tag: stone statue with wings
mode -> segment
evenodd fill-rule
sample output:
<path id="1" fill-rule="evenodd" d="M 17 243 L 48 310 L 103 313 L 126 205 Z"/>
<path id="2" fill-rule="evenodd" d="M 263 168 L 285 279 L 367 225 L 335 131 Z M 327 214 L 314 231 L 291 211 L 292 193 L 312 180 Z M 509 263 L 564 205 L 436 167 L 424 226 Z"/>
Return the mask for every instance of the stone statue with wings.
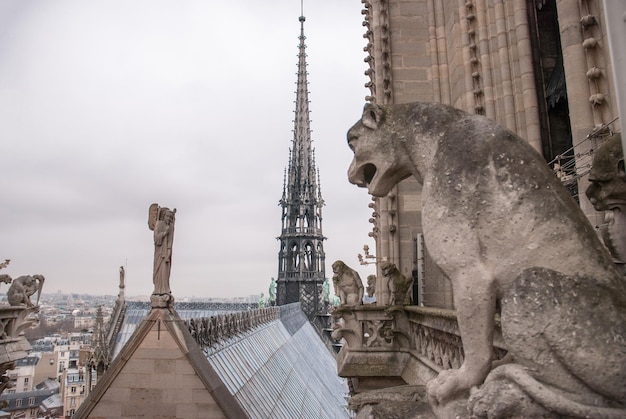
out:
<path id="1" fill-rule="evenodd" d="M 172 250 L 175 222 L 175 217 L 176 209 L 172 210 L 165 207 L 160 207 L 157 203 L 150 205 L 149 212 L 148 223 L 149 227 L 154 233 L 154 243 L 155 247 L 154 254 L 154 260 L 153 279 L 154 287 L 153 296 L 163 296 L 168 302 L 171 298 L 170 279 L 172 256 Z"/>

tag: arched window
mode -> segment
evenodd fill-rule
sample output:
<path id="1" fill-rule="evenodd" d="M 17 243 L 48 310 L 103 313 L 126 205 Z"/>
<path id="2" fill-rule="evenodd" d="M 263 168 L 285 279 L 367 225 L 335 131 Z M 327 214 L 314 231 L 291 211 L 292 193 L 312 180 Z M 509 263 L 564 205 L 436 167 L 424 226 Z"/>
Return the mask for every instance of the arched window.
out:
<path id="1" fill-rule="evenodd" d="M 285 266 L 285 260 L 286 256 L 285 251 L 285 242 L 281 241 L 281 247 L 279 255 L 279 270 L 280 272 L 284 272 L 286 267 Z"/>
<path id="2" fill-rule="evenodd" d="M 313 245 L 309 242 L 306 242 L 304 250 L 305 268 L 307 271 L 311 271 L 315 269 L 315 262 Z"/>
<path id="3" fill-rule="evenodd" d="M 324 266 L 323 261 L 324 255 L 323 246 L 321 242 L 319 244 L 318 242 L 317 248 L 316 257 L 318 265 L 316 266 L 322 267 Z"/>
<path id="4" fill-rule="evenodd" d="M 300 266 L 300 261 L 299 248 L 297 243 L 293 242 L 290 246 L 289 253 L 290 268 L 294 271 L 298 271 Z"/>

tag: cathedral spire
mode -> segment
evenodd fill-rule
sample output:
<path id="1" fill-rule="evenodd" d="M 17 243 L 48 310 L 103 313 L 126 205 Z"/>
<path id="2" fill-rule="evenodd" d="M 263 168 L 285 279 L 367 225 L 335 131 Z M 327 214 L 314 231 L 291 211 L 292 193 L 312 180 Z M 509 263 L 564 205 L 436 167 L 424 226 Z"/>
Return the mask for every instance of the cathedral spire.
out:
<path id="1" fill-rule="evenodd" d="M 309 177 L 311 168 L 312 150 L 310 131 L 308 88 L 307 72 L 306 51 L 304 28 L 305 17 L 300 15 L 299 19 L 301 27 L 300 29 L 297 79 L 296 86 L 296 104 L 294 126 L 294 135 L 292 148 L 295 158 L 292 162 L 292 166 L 300 166 L 299 181 L 304 184 Z"/>
<path id="2" fill-rule="evenodd" d="M 297 80 L 293 137 L 281 203 L 282 211 L 282 232 L 280 237 L 281 247 L 279 254 L 279 270 L 277 284 L 277 301 L 279 305 L 300 301 L 303 311 L 311 318 L 322 310 L 321 300 L 322 296 L 321 287 L 325 278 L 325 255 L 323 249 L 323 242 L 321 209 L 324 204 L 319 189 L 319 174 L 316 168 L 310 128 L 306 51 L 304 28 L 305 18 L 302 14 L 299 18 L 300 27 Z"/>

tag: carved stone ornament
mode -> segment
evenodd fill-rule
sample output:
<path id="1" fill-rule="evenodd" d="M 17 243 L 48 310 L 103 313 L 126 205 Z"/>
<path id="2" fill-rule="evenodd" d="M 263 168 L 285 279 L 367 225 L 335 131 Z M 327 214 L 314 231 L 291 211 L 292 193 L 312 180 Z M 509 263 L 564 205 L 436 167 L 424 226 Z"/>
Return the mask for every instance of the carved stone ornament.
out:
<path id="1" fill-rule="evenodd" d="M 434 261 L 450 279 L 463 349 L 463 362 L 459 368 L 442 371 L 427 384 L 428 401 L 437 416 L 446 416 L 462 402 L 469 409 L 468 416 L 498 418 L 523 409 L 520 417 L 626 417 L 626 282 L 585 216 L 540 155 L 524 140 L 485 117 L 469 114 L 449 106 L 433 103 L 411 103 L 386 106 L 366 105 L 361 119 L 348 131 L 348 142 L 355 155 L 348 172 L 350 181 L 378 197 L 385 197 L 400 180 L 412 176 L 422 184 L 422 224 L 425 244 Z M 497 305 L 501 307 L 502 336 L 512 362 L 493 368 L 493 340 Z M 457 364 L 461 358 L 449 344 L 447 349 L 437 349 L 444 363 Z"/>

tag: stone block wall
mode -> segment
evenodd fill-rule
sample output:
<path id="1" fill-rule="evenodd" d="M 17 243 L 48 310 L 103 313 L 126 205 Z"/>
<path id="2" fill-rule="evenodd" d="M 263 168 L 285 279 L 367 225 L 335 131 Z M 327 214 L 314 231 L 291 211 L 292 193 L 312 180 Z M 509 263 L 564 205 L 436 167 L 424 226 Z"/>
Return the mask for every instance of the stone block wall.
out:
<path id="1" fill-rule="evenodd" d="M 89 417 L 94 419 L 140 417 L 163 418 L 226 418 L 173 338 L 157 320 L 151 329 L 104 394 Z"/>

